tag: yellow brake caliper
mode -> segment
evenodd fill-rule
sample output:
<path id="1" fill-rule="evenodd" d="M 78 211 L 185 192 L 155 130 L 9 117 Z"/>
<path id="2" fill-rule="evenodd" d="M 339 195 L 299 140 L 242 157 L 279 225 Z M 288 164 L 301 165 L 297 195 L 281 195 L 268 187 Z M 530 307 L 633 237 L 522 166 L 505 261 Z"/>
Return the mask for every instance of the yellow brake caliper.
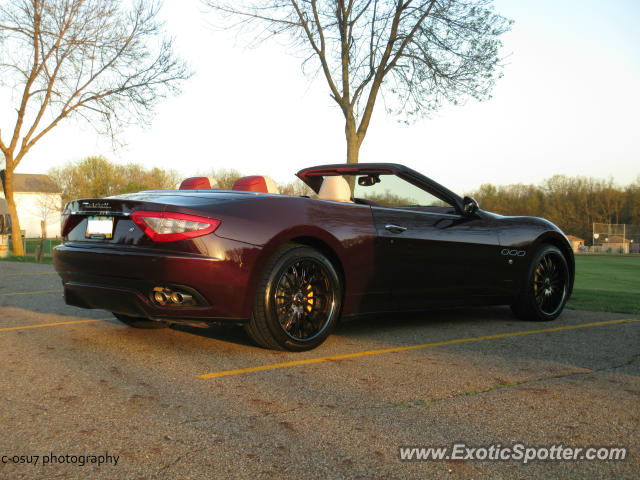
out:
<path id="1" fill-rule="evenodd" d="M 307 285 L 307 291 L 308 289 L 307 296 L 307 308 L 308 312 L 311 312 L 314 301 L 313 296 L 314 296 L 313 291 L 311 285 Z"/>
<path id="2" fill-rule="evenodd" d="M 534 294 L 537 295 L 538 289 L 538 281 L 540 270 L 540 266 L 538 266 L 535 272 L 534 277 Z"/>

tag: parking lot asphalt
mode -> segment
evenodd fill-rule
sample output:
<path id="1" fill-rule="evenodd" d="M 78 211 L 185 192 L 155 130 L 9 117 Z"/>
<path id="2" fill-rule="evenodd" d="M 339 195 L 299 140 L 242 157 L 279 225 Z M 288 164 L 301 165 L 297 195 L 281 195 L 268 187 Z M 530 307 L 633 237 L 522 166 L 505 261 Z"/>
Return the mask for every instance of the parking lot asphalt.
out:
<path id="1" fill-rule="evenodd" d="M 61 283 L 50 265 L 0 262 L 0 395 L 0 458 L 0 479 L 33 478 L 426 478 L 637 478 L 640 467 L 640 319 L 631 315 L 567 310 L 553 323 L 516 321 L 508 308 L 450 309 L 409 316 L 391 315 L 342 322 L 327 342 L 314 351 L 302 353 L 274 352 L 253 346 L 239 327 L 134 329 L 117 322 L 109 312 L 79 309 L 63 304 Z M 627 448 L 626 460 L 519 461 L 462 460 L 401 461 L 399 447 L 452 447 L 456 442 L 475 448 L 521 444 L 528 447 L 562 446 L 589 447 L 618 446 Z M 101 455 L 115 457 L 100 466 L 90 461 Z"/>

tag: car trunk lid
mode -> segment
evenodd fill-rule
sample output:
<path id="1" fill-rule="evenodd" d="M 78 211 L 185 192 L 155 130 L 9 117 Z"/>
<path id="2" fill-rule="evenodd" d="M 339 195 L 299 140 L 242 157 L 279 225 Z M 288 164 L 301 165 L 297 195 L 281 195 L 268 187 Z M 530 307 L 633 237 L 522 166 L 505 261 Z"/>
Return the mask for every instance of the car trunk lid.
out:
<path id="1" fill-rule="evenodd" d="M 104 198 L 93 198 L 74 200 L 66 205 L 62 218 L 62 236 L 65 241 L 141 246 L 153 246 L 154 242 L 131 220 L 131 214 L 136 211 L 171 212 L 202 215 L 203 206 L 207 210 L 218 204 L 247 198 L 245 194 L 225 191 L 190 191 L 186 192 L 170 191 L 150 191 Z"/>

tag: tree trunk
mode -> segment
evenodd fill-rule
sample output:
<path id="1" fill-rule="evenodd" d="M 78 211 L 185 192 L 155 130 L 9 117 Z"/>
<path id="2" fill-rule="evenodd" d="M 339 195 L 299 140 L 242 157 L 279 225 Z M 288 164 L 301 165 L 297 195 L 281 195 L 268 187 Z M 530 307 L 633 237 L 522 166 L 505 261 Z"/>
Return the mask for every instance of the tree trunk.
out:
<path id="1" fill-rule="evenodd" d="M 6 158 L 7 167 L 5 171 L 4 182 L 4 192 L 11 218 L 12 228 L 11 232 L 12 236 L 12 243 L 13 255 L 20 256 L 24 256 L 24 252 L 16 204 L 14 200 L 13 177 L 13 171 L 11 167 L 9 169 L 10 159 Z"/>
<path id="2" fill-rule="evenodd" d="M 41 239 L 40 243 L 36 257 L 36 261 L 39 263 L 42 261 L 44 254 L 46 239 L 46 223 L 43 219 L 41 222 Z"/>
<path id="3" fill-rule="evenodd" d="M 352 113 L 348 113 L 345 126 L 345 131 L 347 146 L 347 163 L 358 163 L 359 155 L 359 150 L 361 143 L 357 131 L 355 119 Z"/>
<path id="4" fill-rule="evenodd" d="M 347 163 L 352 164 L 357 164 L 359 159 L 359 150 L 362 140 L 358 134 L 357 131 L 355 119 L 352 112 L 350 112 L 344 116 L 346 116 L 345 132 L 347 145 Z M 347 179 L 353 196 L 355 185 L 355 176 L 349 176 Z"/>

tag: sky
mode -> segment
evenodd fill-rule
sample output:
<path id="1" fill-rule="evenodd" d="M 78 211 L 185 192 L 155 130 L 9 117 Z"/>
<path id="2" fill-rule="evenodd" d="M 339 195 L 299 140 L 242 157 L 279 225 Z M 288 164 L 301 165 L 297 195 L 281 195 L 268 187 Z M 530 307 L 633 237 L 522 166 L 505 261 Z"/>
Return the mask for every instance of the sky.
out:
<path id="1" fill-rule="evenodd" d="M 640 177 L 640 25 L 640 2 L 633 0 L 613 0 L 606 2 L 591 0 L 494 0 L 495 11 L 515 21 L 511 31 L 503 36 L 505 67 L 489 101 L 481 102 L 470 100 L 459 106 L 446 106 L 428 118 L 407 125 L 390 116 L 378 105 L 360 152 L 360 162 L 393 162 L 408 165 L 461 194 L 476 189 L 482 184 L 537 183 L 556 174 L 612 178 L 622 186 Z M 299 59 L 288 54 L 285 46 L 268 41 L 255 48 L 247 48 L 246 38 L 212 28 L 213 18 L 197 0 L 165 0 L 162 13 L 179 55 L 187 61 L 195 75 L 183 85 L 183 94 L 162 101 L 149 128 L 129 127 L 120 138 L 125 145 L 114 150 L 111 143 L 84 124 L 72 120 L 56 128 L 35 145 L 16 170 L 20 173 L 45 173 L 50 168 L 98 154 L 118 163 L 136 162 L 148 167 L 175 168 L 186 177 L 220 168 L 234 168 L 247 175 L 268 175 L 281 182 L 293 181 L 296 170 L 313 165 L 345 162 L 344 118 L 331 98 L 323 78 L 310 79 L 302 73 Z M 0 128 L 7 132 L 13 106 L 0 105 Z"/>

